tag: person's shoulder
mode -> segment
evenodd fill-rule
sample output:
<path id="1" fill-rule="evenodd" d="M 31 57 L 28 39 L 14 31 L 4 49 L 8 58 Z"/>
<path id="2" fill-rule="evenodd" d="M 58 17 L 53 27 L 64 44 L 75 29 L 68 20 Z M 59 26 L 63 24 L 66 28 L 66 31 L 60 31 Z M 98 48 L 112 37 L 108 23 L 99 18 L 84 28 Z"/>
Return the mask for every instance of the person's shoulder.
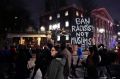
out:
<path id="1" fill-rule="evenodd" d="M 61 58 L 55 58 L 55 60 L 60 61 L 63 59 Z"/>
<path id="2" fill-rule="evenodd" d="M 59 64 L 65 65 L 66 61 L 67 60 L 63 57 L 64 58 L 55 58 L 55 61 L 61 63 Z"/>
<path id="3" fill-rule="evenodd" d="M 55 59 L 55 60 L 60 61 L 64 59 L 64 55 L 58 54 Z"/>

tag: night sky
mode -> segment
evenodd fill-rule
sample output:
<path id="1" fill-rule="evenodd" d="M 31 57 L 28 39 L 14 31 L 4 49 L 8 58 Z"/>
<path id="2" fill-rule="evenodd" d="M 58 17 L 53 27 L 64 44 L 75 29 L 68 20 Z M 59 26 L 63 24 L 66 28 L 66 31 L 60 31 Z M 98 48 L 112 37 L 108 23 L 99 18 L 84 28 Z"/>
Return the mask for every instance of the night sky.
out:
<path id="1" fill-rule="evenodd" d="M 22 9 L 23 9 L 28 13 L 30 21 L 33 22 L 36 27 L 40 26 L 39 25 L 39 16 L 44 13 L 45 9 L 45 6 L 44 1 L 46 0 L 0 0 L 0 8 L 1 6 L 8 7 L 12 7 L 10 6 L 16 7 L 16 6 L 21 8 Z M 102 7 L 105 7 L 114 20 L 120 20 L 120 7 L 119 3 L 120 5 L 120 0 L 69 0 L 69 4 L 76 3 L 74 4 L 78 4 L 80 1 L 84 6 L 86 8 L 91 8 L 92 6 L 92 10 L 94 8 Z M 7 1 L 9 1 L 13 4 L 9 5 L 7 4 Z M 2 4 L 4 1 L 4 5 Z"/>
<path id="2" fill-rule="evenodd" d="M 105 7 L 109 13 L 112 17 L 112 18 L 116 20 L 120 20 L 120 0 L 99 0 L 100 5 L 101 7 Z"/>

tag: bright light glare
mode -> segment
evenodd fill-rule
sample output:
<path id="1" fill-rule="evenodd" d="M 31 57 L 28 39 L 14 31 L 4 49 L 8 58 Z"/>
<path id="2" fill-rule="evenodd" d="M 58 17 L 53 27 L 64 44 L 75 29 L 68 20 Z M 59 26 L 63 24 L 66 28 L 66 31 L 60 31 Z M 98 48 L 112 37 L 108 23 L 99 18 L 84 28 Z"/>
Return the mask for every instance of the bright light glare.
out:
<path id="1" fill-rule="evenodd" d="M 69 25 L 69 21 L 66 21 L 65 24 L 66 27 L 70 26 Z"/>
<path id="2" fill-rule="evenodd" d="M 16 17 L 15 15 L 14 19 L 18 19 L 17 15 Z"/>
<path id="3" fill-rule="evenodd" d="M 49 20 L 52 20 L 52 16 L 49 16 Z"/>
<path id="4" fill-rule="evenodd" d="M 42 25 L 40 29 L 42 30 L 40 31 L 45 31 L 45 27 L 43 26 Z"/>
<path id="5" fill-rule="evenodd" d="M 76 16 L 79 16 L 79 12 L 77 10 L 76 12 Z"/>
<path id="6" fill-rule="evenodd" d="M 69 40 L 69 35 L 66 35 L 66 40 Z"/>
<path id="7" fill-rule="evenodd" d="M 60 23 L 55 23 L 57 24 L 49 25 L 49 30 L 55 30 L 60 28 Z"/>
<path id="8" fill-rule="evenodd" d="M 57 36 L 57 41 L 60 41 L 60 36 Z"/>
<path id="9" fill-rule="evenodd" d="M 120 36 L 120 32 L 118 32 L 119 37 Z"/>
<path id="10" fill-rule="evenodd" d="M 118 23 L 117 26 L 120 26 Z"/>
<path id="11" fill-rule="evenodd" d="M 57 18 L 60 18 L 60 14 L 57 14 Z"/>
<path id="12" fill-rule="evenodd" d="M 68 16 L 68 11 L 66 11 L 65 14 L 65 16 Z"/>
<path id="13" fill-rule="evenodd" d="M 104 33 L 106 31 L 104 30 L 106 29 L 103 28 L 99 29 L 99 31 L 100 33 Z"/>

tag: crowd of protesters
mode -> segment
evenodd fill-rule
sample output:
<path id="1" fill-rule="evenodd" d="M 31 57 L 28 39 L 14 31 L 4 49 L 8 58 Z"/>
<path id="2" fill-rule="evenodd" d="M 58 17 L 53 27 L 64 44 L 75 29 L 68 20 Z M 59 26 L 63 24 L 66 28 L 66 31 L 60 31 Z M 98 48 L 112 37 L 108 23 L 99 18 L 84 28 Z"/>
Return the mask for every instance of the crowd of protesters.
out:
<path id="1" fill-rule="evenodd" d="M 32 49 L 29 47 L 24 45 L 20 45 L 16 47 L 15 46 L 11 46 L 11 47 L 6 46 L 0 50 L 0 79 L 25 79 L 30 77 L 30 73 L 33 72 L 31 79 L 34 79 L 39 68 L 42 74 L 42 78 L 40 79 L 68 79 L 72 74 L 72 77 L 78 77 L 78 74 L 76 74 L 76 68 L 79 68 L 79 64 L 80 65 L 85 68 L 84 69 L 86 75 L 83 77 L 86 79 L 97 79 L 103 75 L 106 75 L 108 79 L 112 78 L 112 75 L 110 69 L 111 65 L 119 65 L 120 63 L 120 47 L 117 52 L 111 51 L 106 49 L 103 44 L 97 46 L 93 45 L 88 48 L 87 52 L 87 58 L 84 58 L 84 53 L 83 49 L 80 44 L 78 45 L 70 45 L 66 46 L 66 45 L 64 42 L 59 45 L 45 44 L 47 45 L 41 46 L 37 46 L 36 48 Z M 35 57 L 35 62 L 33 66 L 29 67 L 28 66 L 28 62 L 34 55 Z M 119 76 L 115 76 L 119 79 L 120 78 Z"/>

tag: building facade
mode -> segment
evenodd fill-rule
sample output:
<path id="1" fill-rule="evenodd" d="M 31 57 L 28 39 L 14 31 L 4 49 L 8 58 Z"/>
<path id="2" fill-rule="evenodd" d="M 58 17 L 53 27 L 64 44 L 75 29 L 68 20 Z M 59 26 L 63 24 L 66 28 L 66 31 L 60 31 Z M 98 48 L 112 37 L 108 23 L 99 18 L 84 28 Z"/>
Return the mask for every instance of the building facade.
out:
<path id="1" fill-rule="evenodd" d="M 29 37 L 35 40 L 37 40 L 37 44 L 39 45 L 43 42 L 47 43 L 46 42 L 48 41 L 43 41 L 45 40 L 49 40 L 50 39 L 54 40 L 54 44 L 60 43 L 61 39 L 63 41 L 62 35 L 63 36 L 64 36 L 67 43 L 77 44 L 81 44 L 84 46 L 88 46 L 88 44 L 91 45 L 95 44 L 97 45 L 102 43 L 103 44 L 107 47 L 112 48 L 114 45 L 115 40 L 114 35 L 113 25 L 114 25 L 113 21 L 111 17 L 105 8 L 101 8 L 93 10 L 89 13 L 89 17 L 84 10 L 75 5 L 71 5 L 66 7 L 63 7 L 59 8 L 60 3 L 58 6 L 59 7 L 54 10 L 48 9 L 42 16 L 41 14 L 40 21 L 40 25 L 38 33 L 34 34 L 31 33 L 27 34 L 8 34 L 8 38 L 10 38 L 19 37 L 19 41 L 21 44 L 24 43 L 24 40 Z M 71 41 L 72 37 L 74 39 Z M 43 39 L 43 40 L 42 42 L 41 39 Z M 58 4 L 59 2 L 59 0 L 58 0 Z M 76 27 L 76 31 L 75 29 Z M 28 30 L 30 30 L 29 28 Z M 54 6 L 55 8 L 55 5 Z"/>
<path id="2" fill-rule="evenodd" d="M 105 8 L 98 8 L 100 9 L 96 9 L 91 12 L 91 15 L 93 19 L 94 29 L 94 34 L 93 39 L 95 40 L 94 43 L 97 44 L 103 44 L 108 47 L 111 48 L 113 48 L 115 43 L 116 38 L 114 37 L 115 33 L 113 28 L 114 24 L 113 20 Z"/>
<path id="3" fill-rule="evenodd" d="M 45 27 L 46 32 L 47 31 L 51 31 L 52 35 L 52 39 L 56 41 L 57 42 L 61 41 L 60 40 L 60 37 L 62 33 L 65 35 L 66 39 L 67 42 L 71 43 L 71 31 L 72 33 L 71 29 L 72 27 L 75 23 L 75 18 L 80 18 L 89 17 L 91 18 L 93 27 L 91 31 L 93 32 L 92 39 L 91 38 L 92 43 L 90 44 L 97 44 L 95 45 L 102 44 L 103 44 L 108 47 L 112 47 L 113 41 L 115 40 L 114 38 L 113 21 L 111 17 L 105 8 L 102 8 L 96 9 L 92 11 L 91 10 L 90 16 L 86 16 L 84 10 L 81 8 L 79 8 L 75 5 L 71 5 L 73 6 L 64 7 L 56 11 L 52 11 L 45 14 L 41 16 L 40 20 L 41 26 L 39 27 Z"/>
<path id="4" fill-rule="evenodd" d="M 60 37 L 62 33 L 63 34 L 66 36 L 66 40 L 67 42 L 70 41 L 70 35 L 71 27 L 73 24 L 73 20 L 77 17 L 83 17 L 83 10 L 79 8 L 76 7 L 78 6 L 73 5 L 71 6 L 65 7 L 58 10 L 59 11 L 55 11 L 49 12 L 47 13 L 42 16 L 41 15 L 40 21 L 41 27 L 39 28 L 44 27 L 45 27 L 46 32 L 47 31 L 51 31 L 52 33 L 53 40 L 60 41 Z"/>

